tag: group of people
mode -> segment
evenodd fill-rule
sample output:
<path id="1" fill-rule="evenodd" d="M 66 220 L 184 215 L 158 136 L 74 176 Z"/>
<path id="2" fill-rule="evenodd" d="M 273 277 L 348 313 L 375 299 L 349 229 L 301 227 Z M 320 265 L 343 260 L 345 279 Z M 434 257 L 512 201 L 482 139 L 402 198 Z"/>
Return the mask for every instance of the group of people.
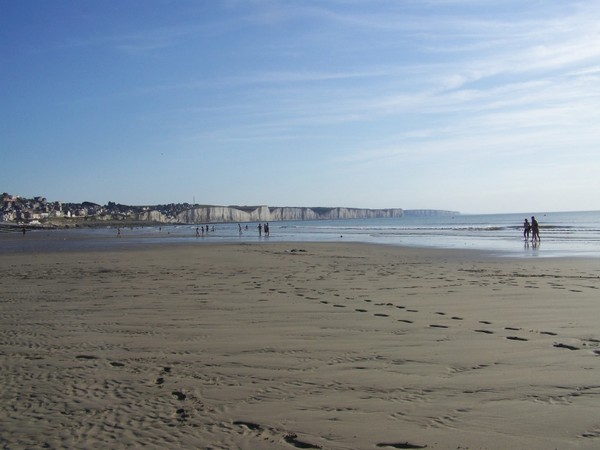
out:
<path id="1" fill-rule="evenodd" d="M 268 237 L 270 232 L 269 228 L 269 224 L 268 222 L 263 225 L 259 223 L 258 226 L 259 237 L 262 236 L 263 231 L 266 237 Z"/>
<path id="2" fill-rule="evenodd" d="M 263 224 L 259 223 L 257 227 L 259 235 L 259 237 L 262 237 L 264 232 L 264 236 L 267 237 L 271 234 L 270 233 L 269 223 L 267 222 Z M 238 223 L 239 232 L 240 236 L 241 236 L 243 232 L 241 224 Z M 249 227 L 246 223 L 245 228 L 246 232 L 249 228 Z"/>
<path id="3" fill-rule="evenodd" d="M 207 224 L 206 227 L 203 226 L 199 228 L 197 226 L 196 231 L 196 237 L 200 237 L 200 236 L 204 237 L 205 233 L 208 234 L 209 230 L 209 226 Z M 215 230 L 214 224 L 212 227 L 212 232 L 216 231 Z"/>
<path id="4" fill-rule="evenodd" d="M 529 241 L 531 235 L 531 242 L 540 242 L 539 225 L 537 221 L 534 216 L 531 216 L 531 222 L 526 218 L 523 225 L 524 231 L 524 238 L 526 242 Z"/>

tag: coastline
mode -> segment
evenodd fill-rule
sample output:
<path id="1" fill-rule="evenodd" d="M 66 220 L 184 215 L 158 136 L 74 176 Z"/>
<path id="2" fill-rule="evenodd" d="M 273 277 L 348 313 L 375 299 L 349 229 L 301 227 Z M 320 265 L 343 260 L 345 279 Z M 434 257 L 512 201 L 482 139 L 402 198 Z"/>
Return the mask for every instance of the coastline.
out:
<path id="1" fill-rule="evenodd" d="M 41 231 L 58 230 L 81 229 L 91 229 L 114 228 L 125 227 L 148 228 L 162 226 L 171 226 L 174 224 L 142 220 L 98 220 L 83 218 L 74 218 L 72 219 L 62 219 L 46 220 L 40 223 L 28 223 L 6 222 L 0 222 L 0 232 L 12 232 L 19 233 L 24 228 L 28 231 Z"/>
<path id="2" fill-rule="evenodd" d="M 27 252 L 0 254 L 3 298 L 0 319 L 3 375 L 1 443 L 11 448 L 165 447 L 374 449 L 379 448 L 502 448 L 598 448 L 600 436 L 596 415 L 600 361 L 599 305 L 600 273 L 595 260 L 576 258 L 497 258 L 483 251 L 408 248 L 352 243 L 272 243 L 195 245 L 164 245 L 113 250 L 70 252 Z"/>
<path id="3" fill-rule="evenodd" d="M 478 250 L 490 252 L 499 257 L 518 257 L 529 259 L 552 257 L 563 257 L 600 258 L 600 212 L 583 212 L 579 213 L 546 213 L 541 216 L 543 220 L 541 243 L 524 242 L 522 228 L 522 215 L 513 214 L 448 217 L 427 217 L 392 219 L 312 220 L 272 222 L 270 237 L 261 236 L 256 223 L 214 223 L 207 232 L 207 225 L 181 225 L 135 226 L 121 222 L 90 227 L 74 227 L 58 229 L 32 229 L 24 236 L 20 233 L 0 232 L 0 252 L 39 251 L 67 251 L 82 250 L 89 251 L 180 243 L 188 245 L 200 245 L 216 243 L 288 243 L 306 242 L 335 243 L 348 242 L 386 245 L 398 247 Z"/>

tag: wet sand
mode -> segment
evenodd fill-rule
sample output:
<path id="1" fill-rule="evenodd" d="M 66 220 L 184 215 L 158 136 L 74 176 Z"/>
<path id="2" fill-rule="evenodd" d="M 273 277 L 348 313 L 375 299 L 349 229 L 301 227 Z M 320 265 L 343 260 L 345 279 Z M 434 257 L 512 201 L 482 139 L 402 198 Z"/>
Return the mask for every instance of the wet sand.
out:
<path id="1" fill-rule="evenodd" d="M 600 377 L 600 266 L 597 259 L 497 259 L 478 252 L 397 248 L 357 244 L 279 244 L 169 245 L 115 251 L 1 254 L 0 345 L 1 378 L 0 411 L 0 444 L 5 448 L 121 448 L 290 449 L 299 448 L 352 449 L 413 448 L 444 449 L 591 449 L 600 447 Z"/>

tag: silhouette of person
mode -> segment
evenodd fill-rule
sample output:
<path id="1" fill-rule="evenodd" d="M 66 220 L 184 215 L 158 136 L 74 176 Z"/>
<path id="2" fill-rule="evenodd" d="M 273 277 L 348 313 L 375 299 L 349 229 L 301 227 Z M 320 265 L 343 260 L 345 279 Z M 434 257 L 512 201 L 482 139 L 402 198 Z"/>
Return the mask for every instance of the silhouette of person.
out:
<path id="1" fill-rule="evenodd" d="M 531 230 L 531 225 L 528 220 L 526 217 L 523 225 L 524 229 L 523 235 L 524 233 L 524 239 L 527 240 L 529 239 Z"/>
<path id="2" fill-rule="evenodd" d="M 262 224 L 259 223 L 257 229 L 258 227 L 259 237 L 262 236 Z M 266 235 L 266 231 L 265 229 L 265 233 Z"/>
<path id="3" fill-rule="evenodd" d="M 540 242 L 539 227 L 539 225 L 537 221 L 533 215 L 531 218 L 531 239 L 533 243 L 535 241 Z"/>

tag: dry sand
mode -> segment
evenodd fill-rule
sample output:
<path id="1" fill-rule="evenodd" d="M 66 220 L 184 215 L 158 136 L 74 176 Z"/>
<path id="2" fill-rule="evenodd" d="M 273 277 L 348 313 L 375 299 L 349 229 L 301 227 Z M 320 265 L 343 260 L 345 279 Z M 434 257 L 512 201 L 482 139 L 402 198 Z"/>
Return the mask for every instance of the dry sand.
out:
<path id="1" fill-rule="evenodd" d="M 137 250 L 0 255 L 1 278 L 0 325 L 1 394 L 0 399 L 0 443 L 3 448 L 64 448 L 347 449 L 425 448 L 433 449 L 600 449 L 600 265 L 598 260 L 540 259 L 493 259 L 481 253 L 338 244 L 237 244 L 233 245 L 161 246 Z"/>

